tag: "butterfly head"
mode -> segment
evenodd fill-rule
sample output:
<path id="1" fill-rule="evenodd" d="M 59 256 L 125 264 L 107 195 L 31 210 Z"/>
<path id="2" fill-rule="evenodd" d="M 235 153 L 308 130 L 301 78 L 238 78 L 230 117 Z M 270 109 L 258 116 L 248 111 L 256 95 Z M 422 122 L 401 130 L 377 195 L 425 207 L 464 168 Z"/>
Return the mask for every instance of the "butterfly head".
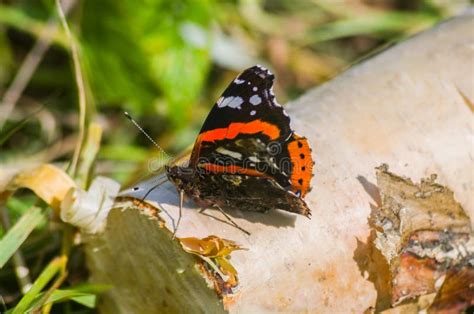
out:
<path id="1" fill-rule="evenodd" d="M 188 190 L 192 186 L 195 179 L 195 174 L 192 168 L 187 167 L 173 166 L 165 166 L 166 174 L 169 180 L 180 190 Z"/>

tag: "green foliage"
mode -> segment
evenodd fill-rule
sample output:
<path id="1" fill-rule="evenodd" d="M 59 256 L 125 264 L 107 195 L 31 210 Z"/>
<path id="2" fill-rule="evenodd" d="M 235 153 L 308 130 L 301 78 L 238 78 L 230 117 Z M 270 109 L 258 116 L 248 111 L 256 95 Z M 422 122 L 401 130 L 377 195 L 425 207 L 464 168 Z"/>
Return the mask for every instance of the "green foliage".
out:
<path id="1" fill-rule="evenodd" d="M 123 106 L 138 114 L 151 113 L 156 111 L 155 105 L 159 102 L 159 98 L 163 97 L 166 104 L 165 111 L 173 126 L 183 127 L 187 120 L 184 114 L 197 100 L 202 89 L 210 65 L 208 40 L 199 46 L 183 37 L 182 28 L 191 23 L 197 27 L 208 28 L 211 20 L 211 3 L 206 1 L 147 1 L 139 5 L 133 0 L 121 1 L 104 0 L 102 1 L 86 1 L 82 9 L 81 26 L 81 41 L 84 52 L 86 66 L 94 97 L 102 104 Z M 107 6 L 107 10 L 100 9 Z"/>
<path id="2" fill-rule="evenodd" d="M 45 293 L 38 293 L 24 311 L 29 312 L 43 303 L 44 304 L 51 304 L 65 302 L 70 300 L 78 303 L 88 308 L 95 308 L 96 303 L 97 299 L 97 295 L 110 289 L 112 287 L 105 285 L 95 285 L 88 284 L 74 287 L 72 287 L 69 289 L 57 289 L 52 292 L 46 299 L 44 299 Z M 16 308 L 5 313 L 14 313 L 18 310 Z"/>
<path id="3" fill-rule="evenodd" d="M 155 91 L 150 81 L 148 60 L 140 46 L 137 35 L 127 20 L 130 12 L 121 9 L 123 3 L 119 1 L 103 0 L 105 1 L 86 1 L 82 9 L 80 42 L 84 53 L 83 59 L 92 89 L 92 93 L 98 102 L 104 105 L 127 104 L 132 110 L 143 112 L 147 104 L 151 104 Z M 105 6 L 108 10 L 101 10 Z"/>
<path id="4" fill-rule="evenodd" d="M 19 302 L 12 312 L 14 314 L 18 314 L 25 313 L 35 299 L 39 297 L 40 293 L 47 284 L 53 279 L 55 275 L 59 273 L 62 268 L 64 268 L 66 261 L 64 258 L 56 258 L 48 264 L 33 284 L 32 286 Z"/>
<path id="5" fill-rule="evenodd" d="M 5 264 L 18 249 L 37 225 L 41 223 L 45 217 L 44 216 L 43 210 L 37 207 L 33 207 L 26 212 L 12 228 L 7 231 L 7 232 L 0 241 L 0 270 Z"/>

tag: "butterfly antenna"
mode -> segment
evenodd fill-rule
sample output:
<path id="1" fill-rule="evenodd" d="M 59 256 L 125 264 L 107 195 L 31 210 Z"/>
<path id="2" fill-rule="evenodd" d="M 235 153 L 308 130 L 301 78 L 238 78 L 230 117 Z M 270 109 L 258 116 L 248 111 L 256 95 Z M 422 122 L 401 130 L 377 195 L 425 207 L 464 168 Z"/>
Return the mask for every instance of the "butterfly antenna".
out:
<path id="1" fill-rule="evenodd" d="M 139 130 L 144 134 L 147 139 L 153 143 L 155 147 L 157 147 L 160 152 L 164 154 L 164 156 L 170 159 L 171 158 L 159 144 L 145 131 L 131 116 L 128 112 L 124 112 L 124 114 L 138 129 Z"/>

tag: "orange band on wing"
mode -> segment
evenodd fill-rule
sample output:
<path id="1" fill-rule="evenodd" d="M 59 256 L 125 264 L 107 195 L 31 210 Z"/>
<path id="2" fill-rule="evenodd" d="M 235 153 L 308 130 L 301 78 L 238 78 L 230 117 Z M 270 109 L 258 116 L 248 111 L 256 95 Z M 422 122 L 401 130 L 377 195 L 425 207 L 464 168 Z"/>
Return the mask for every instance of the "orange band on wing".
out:
<path id="1" fill-rule="evenodd" d="M 310 182 L 313 174 L 313 162 L 311 154 L 311 150 L 308 143 L 307 139 L 294 134 L 292 140 L 288 145 L 288 150 L 289 154 L 292 164 L 292 173 L 290 179 L 292 183 L 292 191 L 295 192 L 300 191 L 302 198 L 309 191 L 310 187 Z"/>
<path id="2" fill-rule="evenodd" d="M 240 174 L 242 174 L 252 176 L 262 177 L 266 176 L 265 174 L 256 170 L 252 169 L 248 169 L 241 167 L 233 165 L 224 166 L 208 163 L 204 164 L 200 164 L 199 167 L 203 168 L 211 172 L 218 173 Z"/>
<path id="3" fill-rule="evenodd" d="M 254 120 L 254 121 L 246 123 L 235 122 L 230 124 L 228 127 L 211 130 L 201 133 L 198 138 L 198 142 L 213 142 L 217 140 L 229 139 L 233 139 L 240 134 L 254 134 L 261 133 L 266 135 L 272 140 L 276 140 L 280 135 L 280 129 L 276 126 L 269 123 L 258 120 Z"/>

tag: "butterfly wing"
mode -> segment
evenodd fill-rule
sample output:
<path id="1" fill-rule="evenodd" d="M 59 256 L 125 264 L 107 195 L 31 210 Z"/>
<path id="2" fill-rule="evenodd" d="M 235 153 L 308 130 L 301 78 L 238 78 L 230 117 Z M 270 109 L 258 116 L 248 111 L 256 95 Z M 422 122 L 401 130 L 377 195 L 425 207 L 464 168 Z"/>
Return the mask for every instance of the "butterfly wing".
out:
<path id="1" fill-rule="evenodd" d="M 230 84 L 213 107 L 203 125 L 192 152 L 190 162 L 190 167 L 199 167 L 215 173 L 236 173 L 273 178 L 282 187 L 295 193 L 304 196 L 309 189 L 313 164 L 310 147 L 306 139 L 295 134 L 290 126 L 290 119 L 283 107 L 276 102 L 272 89 L 274 76 L 270 71 L 260 66 L 253 66 L 242 73 Z"/>

